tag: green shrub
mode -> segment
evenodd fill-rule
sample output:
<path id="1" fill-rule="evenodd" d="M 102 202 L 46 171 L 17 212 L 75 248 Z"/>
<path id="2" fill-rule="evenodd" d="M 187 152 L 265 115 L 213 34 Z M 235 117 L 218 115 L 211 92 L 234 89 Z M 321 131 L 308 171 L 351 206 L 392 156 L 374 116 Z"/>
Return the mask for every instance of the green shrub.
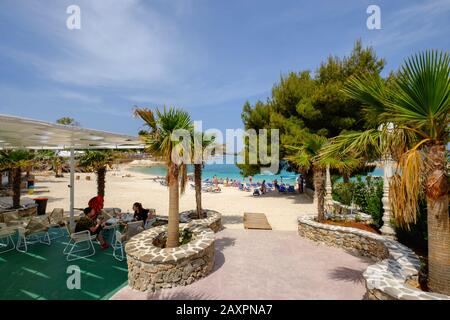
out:
<path id="1" fill-rule="evenodd" d="M 337 201 L 345 205 L 351 205 L 353 196 L 353 187 L 352 183 L 336 182 L 333 188 L 333 200 Z"/>
<path id="2" fill-rule="evenodd" d="M 348 183 L 340 182 L 335 182 L 333 189 L 333 199 L 345 205 L 350 206 L 352 203 L 358 206 L 362 212 L 366 213 L 372 216 L 373 224 L 378 229 L 382 227 L 383 221 L 382 219 L 383 215 L 383 207 L 382 203 L 383 191 L 383 179 L 378 177 L 373 177 L 367 176 L 365 181 L 363 181 L 361 176 L 357 176 L 356 180 Z"/>

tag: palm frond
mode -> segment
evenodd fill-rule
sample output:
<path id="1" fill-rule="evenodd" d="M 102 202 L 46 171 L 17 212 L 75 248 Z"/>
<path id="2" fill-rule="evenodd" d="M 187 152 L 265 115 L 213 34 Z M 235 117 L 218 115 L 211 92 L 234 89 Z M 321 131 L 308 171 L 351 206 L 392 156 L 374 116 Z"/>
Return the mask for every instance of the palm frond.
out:
<path id="1" fill-rule="evenodd" d="M 383 153 L 381 141 L 383 136 L 381 131 L 375 129 L 371 129 L 363 132 L 354 132 L 343 134 L 332 139 L 321 150 L 319 157 L 320 160 L 325 162 L 334 159 L 339 159 L 346 155 L 350 154 L 355 157 L 358 158 L 366 159 L 367 161 L 379 159 Z"/>
<path id="2" fill-rule="evenodd" d="M 146 124 L 151 130 L 155 130 L 156 128 L 156 123 L 155 118 L 153 113 L 150 109 L 146 108 L 142 108 L 135 106 L 133 113 L 135 117 L 139 117 L 143 120 L 144 120 Z"/>
<path id="3" fill-rule="evenodd" d="M 391 206 L 394 218 L 399 225 L 409 227 L 409 225 L 416 222 L 416 219 L 419 208 L 419 199 L 423 190 L 423 175 L 425 163 L 425 156 L 422 150 L 420 150 L 418 144 L 417 148 L 414 148 L 405 153 L 398 163 L 398 169 L 390 181 L 390 196 Z"/>
<path id="4" fill-rule="evenodd" d="M 381 123 L 382 116 L 385 111 L 386 87 L 384 80 L 377 74 L 368 74 L 366 75 L 354 76 L 349 79 L 344 86 L 343 92 L 349 97 L 362 102 L 365 106 L 364 110 L 366 114 L 366 117 L 370 124 L 376 126 Z"/>
<path id="5" fill-rule="evenodd" d="M 391 98 L 386 101 L 387 116 L 395 123 L 407 125 L 421 134 L 422 138 L 429 138 L 442 141 L 448 134 L 448 126 L 450 106 L 450 54 L 436 51 L 426 51 L 407 59 L 402 67 L 391 91 Z"/>

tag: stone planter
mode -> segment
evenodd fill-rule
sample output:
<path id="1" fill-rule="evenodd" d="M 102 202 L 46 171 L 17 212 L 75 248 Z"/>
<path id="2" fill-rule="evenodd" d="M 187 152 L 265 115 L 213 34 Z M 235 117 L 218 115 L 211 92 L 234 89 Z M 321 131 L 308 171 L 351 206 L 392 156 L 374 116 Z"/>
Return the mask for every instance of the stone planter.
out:
<path id="1" fill-rule="evenodd" d="M 189 222 L 198 225 L 202 225 L 207 227 L 211 229 L 216 233 L 223 229 L 221 217 L 220 213 L 216 211 L 207 209 L 202 210 L 207 213 L 207 218 L 203 219 L 193 219 L 194 216 L 196 216 L 196 210 L 191 210 L 180 213 L 180 221 L 183 222 Z"/>
<path id="2" fill-rule="evenodd" d="M 214 266 L 215 251 L 214 240 L 214 232 L 205 226 L 192 224 L 181 225 L 183 230 L 187 229 L 193 233 L 193 240 L 189 243 L 178 248 L 166 249 L 162 249 L 154 245 L 154 242 L 162 233 L 167 231 L 167 226 L 162 226 L 147 230 L 133 237 L 127 244 L 125 250 L 127 254 L 129 287 L 141 291 L 151 291 L 188 285 L 208 275 L 212 270 Z"/>
<path id="3" fill-rule="evenodd" d="M 420 267 L 420 261 L 413 251 L 398 242 L 373 233 L 353 228 L 329 225 L 324 224 L 314 221 L 315 216 L 304 216 L 298 218 L 298 230 L 300 235 L 314 241 L 323 243 L 327 245 L 339 247 L 349 250 L 364 256 L 370 257 L 377 262 L 367 268 L 363 275 L 366 282 L 367 294 L 367 299 L 378 300 L 445 300 L 450 299 L 450 297 L 440 294 L 420 291 L 406 284 L 413 280 L 417 280 L 418 274 Z"/>

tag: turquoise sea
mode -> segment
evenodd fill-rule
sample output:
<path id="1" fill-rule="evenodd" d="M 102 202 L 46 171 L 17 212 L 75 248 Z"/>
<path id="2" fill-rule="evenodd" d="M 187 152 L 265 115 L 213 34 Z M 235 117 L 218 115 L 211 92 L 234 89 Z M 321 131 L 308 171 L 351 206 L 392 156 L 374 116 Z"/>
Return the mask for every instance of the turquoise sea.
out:
<path id="1" fill-rule="evenodd" d="M 220 163 L 216 163 L 214 159 L 207 162 L 202 173 L 203 180 L 208 179 L 212 179 L 215 175 L 220 179 L 224 179 L 228 178 L 232 180 L 244 181 L 244 177 L 240 173 L 239 168 L 234 164 Z M 253 177 L 253 181 L 257 182 L 261 182 L 264 180 L 270 182 L 276 179 L 280 182 L 284 182 L 290 184 L 295 184 L 298 176 L 298 174 L 284 170 L 283 170 L 277 175 L 268 173 L 258 174 Z M 155 167 L 143 167 L 130 169 L 136 172 L 158 176 L 165 176 L 167 172 L 165 166 L 159 166 Z M 369 175 L 374 176 L 383 176 L 383 168 L 377 168 Z M 237 159 L 233 156 L 227 156 L 226 161 L 236 163 Z M 188 170 L 191 174 L 193 172 L 193 168 L 189 166 Z M 248 178 L 246 180 L 248 183 Z"/>
<path id="2" fill-rule="evenodd" d="M 216 163 L 214 159 L 207 162 L 206 163 L 202 173 L 203 180 L 207 179 L 211 179 L 216 176 L 220 179 L 226 179 L 244 181 L 244 177 L 240 174 L 240 170 L 235 164 L 239 158 L 232 156 L 226 156 L 227 162 L 223 163 Z M 270 182 L 276 179 L 280 182 L 282 181 L 286 183 L 295 184 L 298 174 L 284 170 L 283 170 L 277 175 L 266 173 L 260 174 L 253 176 L 253 181 L 257 182 L 261 182 L 264 180 Z M 158 166 L 156 167 L 143 167 L 130 169 L 133 171 L 148 174 L 159 176 L 165 176 L 167 172 L 165 166 Z M 193 168 L 191 166 L 187 169 L 191 173 L 193 172 Z M 228 162 L 234 162 L 232 163 L 227 163 Z M 248 183 L 248 178 L 246 180 Z"/>

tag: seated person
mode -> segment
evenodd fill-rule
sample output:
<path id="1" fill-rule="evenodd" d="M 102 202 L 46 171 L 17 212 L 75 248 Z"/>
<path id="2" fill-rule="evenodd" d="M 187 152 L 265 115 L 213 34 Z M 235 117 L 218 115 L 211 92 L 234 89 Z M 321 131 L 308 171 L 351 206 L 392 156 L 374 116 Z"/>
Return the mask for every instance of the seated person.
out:
<path id="1" fill-rule="evenodd" d="M 264 179 L 261 185 L 261 190 L 262 194 L 265 194 L 267 191 L 266 183 Z"/>
<path id="2" fill-rule="evenodd" d="M 149 214 L 150 210 L 146 209 L 144 209 L 141 203 L 136 202 L 133 206 L 134 216 L 134 220 L 137 221 L 143 221 L 144 225 L 146 225 L 145 224 L 149 218 Z"/>
<path id="3" fill-rule="evenodd" d="M 274 180 L 273 183 L 275 190 L 279 191 L 280 187 L 277 180 Z"/>
<path id="4" fill-rule="evenodd" d="M 75 234 L 82 231 L 89 230 L 91 235 L 97 235 L 96 239 L 100 242 L 101 248 L 104 250 L 108 248 L 109 246 L 104 239 L 101 233 L 103 227 L 102 223 L 96 221 L 97 214 L 95 209 L 89 207 L 84 210 L 85 216 L 80 218 L 77 223 L 75 229 Z"/>
<path id="5" fill-rule="evenodd" d="M 88 206 L 90 208 L 95 211 L 95 216 L 94 218 L 95 220 L 97 216 L 101 211 L 104 207 L 104 198 L 101 196 L 96 196 L 89 201 Z"/>

